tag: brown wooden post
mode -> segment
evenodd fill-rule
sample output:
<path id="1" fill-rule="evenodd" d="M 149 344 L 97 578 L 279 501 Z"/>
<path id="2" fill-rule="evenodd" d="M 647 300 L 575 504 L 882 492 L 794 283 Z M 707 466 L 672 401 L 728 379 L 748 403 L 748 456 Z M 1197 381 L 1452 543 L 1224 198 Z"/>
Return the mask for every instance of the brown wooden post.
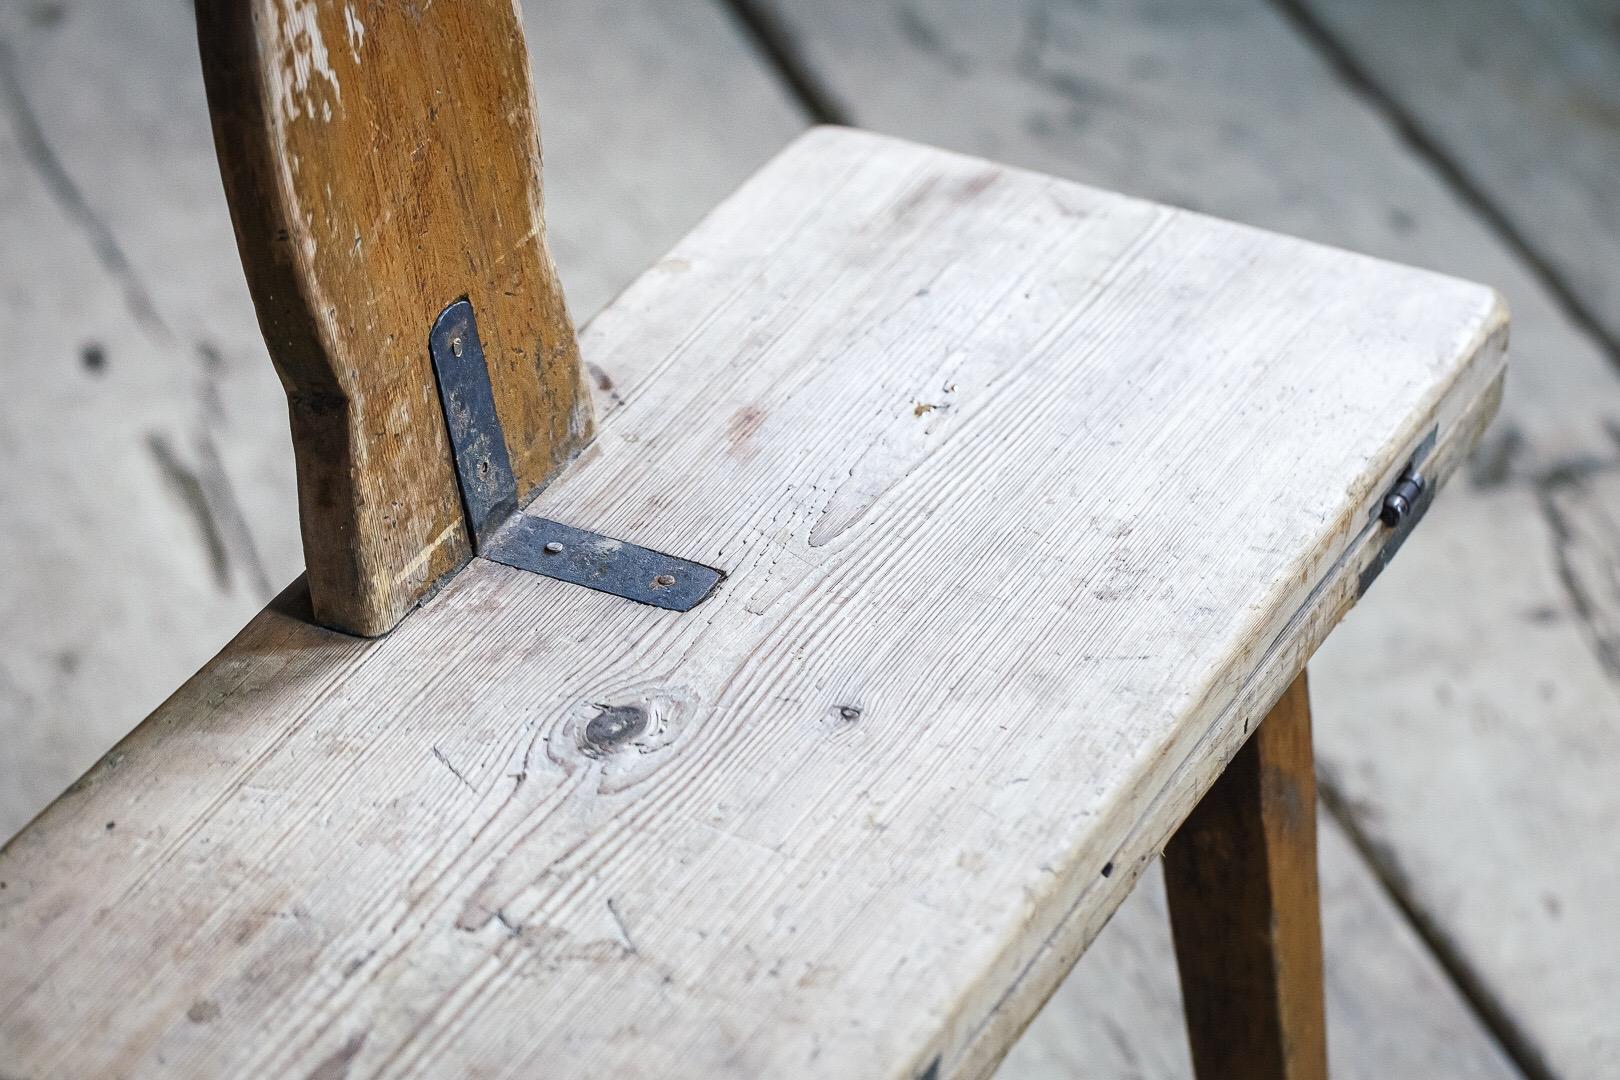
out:
<path id="1" fill-rule="evenodd" d="M 1177 833 L 1165 852 L 1170 911 L 1195 1070 L 1200 1080 L 1323 1080 L 1327 1075 L 1320 909 L 1316 851 L 1316 800 L 1307 681 L 1302 671 Z"/>
<path id="2" fill-rule="evenodd" d="M 365 636 L 386 632 L 439 580 L 465 563 L 471 553 L 428 350 L 429 328 L 443 308 L 463 296 L 473 302 L 521 504 L 590 436 L 591 419 L 572 326 L 544 239 L 539 146 L 523 30 L 511 0 L 464 0 L 451 4 L 346 4 L 331 0 L 196 0 L 199 36 L 217 149 L 239 246 L 264 335 L 288 395 L 309 586 L 318 620 Z"/>

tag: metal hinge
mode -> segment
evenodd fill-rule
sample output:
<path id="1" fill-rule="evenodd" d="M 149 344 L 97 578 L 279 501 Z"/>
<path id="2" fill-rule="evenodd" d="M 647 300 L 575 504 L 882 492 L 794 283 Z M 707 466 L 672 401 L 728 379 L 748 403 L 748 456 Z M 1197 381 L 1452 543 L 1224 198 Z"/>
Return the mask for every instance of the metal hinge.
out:
<path id="1" fill-rule="evenodd" d="M 1375 557 L 1362 571 L 1358 584 L 1358 597 L 1364 594 L 1390 562 L 1429 508 L 1435 493 L 1435 487 L 1419 469 L 1437 443 L 1438 428 L 1432 429 L 1416 449 L 1394 484 L 1377 506 L 1377 527 L 1388 528 L 1390 533 Z"/>
<path id="2" fill-rule="evenodd" d="M 491 561 L 668 610 L 688 611 L 709 597 L 725 574 L 719 570 L 609 537 L 522 512 L 504 435 L 496 411 L 491 381 L 471 302 L 462 298 L 445 309 L 433 323 L 429 346 L 452 450 L 464 513 L 475 554 Z"/>

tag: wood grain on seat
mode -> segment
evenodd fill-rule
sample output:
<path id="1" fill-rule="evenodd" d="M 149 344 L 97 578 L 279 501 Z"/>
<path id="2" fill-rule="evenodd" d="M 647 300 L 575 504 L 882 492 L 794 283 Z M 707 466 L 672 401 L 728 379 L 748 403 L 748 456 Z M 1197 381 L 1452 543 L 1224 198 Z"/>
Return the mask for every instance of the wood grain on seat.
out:
<path id="1" fill-rule="evenodd" d="M 364 642 L 314 627 L 289 593 L 0 855 L 0 1038 L 24 1073 L 278 1073 L 347 1068 L 350 1075 L 854 1076 L 978 1075 L 988 1071 L 1343 611 L 1389 535 L 1373 518 L 1380 497 L 1432 431 L 1431 482 L 1452 471 L 1497 404 L 1506 314 L 1486 288 L 955 155 L 852 132 L 822 128 L 794 144 L 591 324 L 585 358 L 642 372 L 589 449 L 544 492 L 535 512 L 726 569 L 730 577 L 707 604 L 677 616 L 477 560 L 387 638 Z M 609 708 L 634 722 L 591 726 Z"/>

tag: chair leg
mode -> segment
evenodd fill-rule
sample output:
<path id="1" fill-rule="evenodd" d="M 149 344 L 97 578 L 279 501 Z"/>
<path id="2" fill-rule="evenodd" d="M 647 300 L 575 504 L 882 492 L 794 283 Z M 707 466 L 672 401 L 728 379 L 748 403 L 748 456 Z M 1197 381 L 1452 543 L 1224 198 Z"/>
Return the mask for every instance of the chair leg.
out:
<path id="1" fill-rule="evenodd" d="M 1322 955 L 1316 845 L 1316 795 L 1306 674 L 1302 671 L 1170 842 L 1165 853 L 1169 906 L 1195 1070 L 1198 1080 L 1323 1080 L 1327 1075 Z"/>

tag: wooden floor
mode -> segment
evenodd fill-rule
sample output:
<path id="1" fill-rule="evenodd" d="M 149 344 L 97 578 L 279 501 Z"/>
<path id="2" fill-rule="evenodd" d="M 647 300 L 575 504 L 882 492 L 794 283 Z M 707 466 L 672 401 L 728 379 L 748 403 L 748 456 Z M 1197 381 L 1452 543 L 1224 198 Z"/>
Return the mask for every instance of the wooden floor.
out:
<path id="1" fill-rule="evenodd" d="M 1620 22 L 1600 0 L 1102 0 L 1095 2 L 942 0 L 525 0 L 545 141 L 552 244 L 577 316 L 586 318 L 754 168 L 814 120 L 849 122 L 1493 283 L 1515 312 L 1514 366 L 1502 415 L 1464 483 L 1452 484 L 1406 550 L 1312 665 L 1325 806 L 1321 824 L 1332 1055 L 1337 1077 L 1620 1077 L 1620 866 L 1613 837 L 1620 818 L 1620 362 Z M 8 323 L 0 407 L 0 835 L 16 830 L 209 656 L 301 566 L 282 394 L 262 349 L 226 219 L 185 2 L 16 0 L 0 6 L 0 313 Z M 1002 1067 L 1003 1078 L 1190 1076 L 1159 878 L 1148 877 Z M 602 370 L 595 384 L 611 400 L 614 374 Z"/>

